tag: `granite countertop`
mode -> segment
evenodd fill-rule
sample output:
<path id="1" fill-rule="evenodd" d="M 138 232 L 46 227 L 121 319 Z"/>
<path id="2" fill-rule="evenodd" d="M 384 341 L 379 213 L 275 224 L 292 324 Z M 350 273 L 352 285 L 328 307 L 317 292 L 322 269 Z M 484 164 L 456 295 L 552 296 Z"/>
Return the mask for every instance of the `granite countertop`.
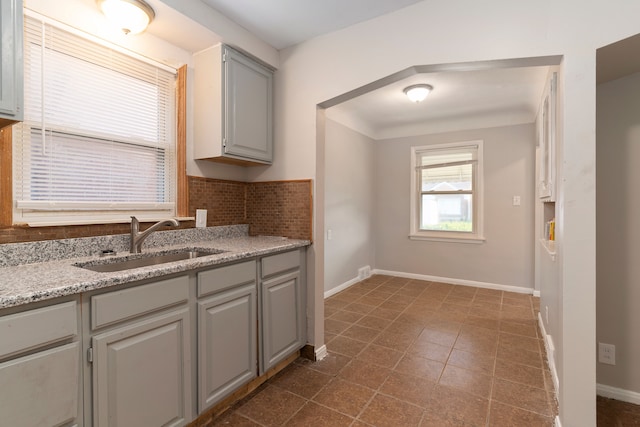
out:
<path id="1" fill-rule="evenodd" d="M 151 266 L 115 272 L 96 272 L 73 265 L 104 259 L 97 254 L 102 250 L 115 248 L 116 255 L 110 255 L 108 259 L 125 258 L 129 256 L 126 235 L 41 242 L 33 243 L 0 245 L 0 303 L 0 308 L 6 308 L 131 282 L 173 274 L 301 247 L 308 246 L 311 242 L 307 240 L 298 240 L 269 236 L 250 237 L 246 233 L 247 229 L 240 226 L 226 227 L 212 227 L 208 229 L 198 229 L 158 232 L 152 234 L 143 246 L 143 253 L 158 253 L 179 249 L 218 250 L 225 251 L 218 254 Z M 55 251 L 55 256 L 46 254 Z"/>

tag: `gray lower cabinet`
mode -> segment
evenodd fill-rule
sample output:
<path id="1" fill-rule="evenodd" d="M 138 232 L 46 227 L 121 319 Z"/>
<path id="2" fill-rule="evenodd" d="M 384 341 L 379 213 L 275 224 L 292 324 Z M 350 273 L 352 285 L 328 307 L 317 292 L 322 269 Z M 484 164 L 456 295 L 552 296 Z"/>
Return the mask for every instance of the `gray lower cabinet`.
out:
<path id="1" fill-rule="evenodd" d="M 93 425 L 98 427 L 111 426 L 183 426 L 191 420 L 191 342 L 189 300 L 189 276 L 181 276 L 108 293 L 91 296 L 91 311 L 92 327 L 107 329 L 92 336 L 91 340 L 93 411 Z"/>
<path id="2" fill-rule="evenodd" d="M 49 426 L 81 426 L 81 371 L 80 360 L 81 346 L 79 340 L 78 326 L 79 322 L 76 300 L 57 303 L 43 307 L 16 312 L 6 310 L 0 313 L 0 386 L 0 425 L 16 427 Z"/>
<path id="3" fill-rule="evenodd" d="M 261 282 L 260 286 L 262 315 L 261 331 L 262 343 L 262 349 L 261 372 L 264 373 L 295 351 L 305 345 L 305 294 L 302 280 L 305 263 L 303 257 L 304 252 L 300 250 L 295 250 L 279 254 L 265 257 L 261 259 Z"/>
<path id="4" fill-rule="evenodd" d="M 256 262 L 252 260 L 198 273 L 198 396 L 198 411 L 201 412 L 219 402 L 238 388 L 257 376 L 257 311 Z"/>

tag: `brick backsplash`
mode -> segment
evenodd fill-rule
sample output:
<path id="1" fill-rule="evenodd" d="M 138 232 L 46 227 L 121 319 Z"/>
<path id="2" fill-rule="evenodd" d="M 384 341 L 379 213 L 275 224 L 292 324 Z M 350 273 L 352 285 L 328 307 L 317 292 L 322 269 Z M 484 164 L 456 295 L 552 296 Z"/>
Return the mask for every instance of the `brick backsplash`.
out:
<path id="1" fill-rule="evenodd" d="M 229 181 L 197 177 L 189 177 L 189 216 L 195 216 L 195 209 L 207 209 L 207 226 L 249 224 L 250 235 L 275 235 L 310 240 L 312 235 L 311 221 L 312 215 L 311 180 L 246 183 L 237 181 Z M 45 240 L 85 237 L 128 233 L 131 225 L 127 224 L 115 224 L 39 227 L 14 227 L 0 228 L 0 244 Z M 193 228 L 194 221 L 181 222 L 180 228 Z"/>
<path id="2" fill-rule="evenodd" d="M 248 232 L 252 235 L 268 235 L 285 236 L 291 238 L 312 240 L 312 203 L 311 180 L 299 181 L 256 182 L 248 184 L 246 209 L 247 213 L 247 222 L 250 227 Z"/>

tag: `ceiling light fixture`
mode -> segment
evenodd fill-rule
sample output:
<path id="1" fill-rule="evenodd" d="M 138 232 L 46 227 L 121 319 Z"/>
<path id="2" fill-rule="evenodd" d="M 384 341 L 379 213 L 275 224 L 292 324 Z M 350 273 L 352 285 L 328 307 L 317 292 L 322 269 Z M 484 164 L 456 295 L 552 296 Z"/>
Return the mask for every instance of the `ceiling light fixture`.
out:
<path id="1" fill-rule="evenodd" d="M 433 86 L 426 84 L 417 84 L 405 88 L 404 92 L 407 96 L 412 102 L 418 103 L 424 100 L 429 94 L 433 90 Z"/>
<path id="2" fill-rule="evenodd" d="M 155 13 L 151 6 L 142 0 L 96 0 L 99 7 L 102 12 L 109 20 L 113 22 L 126 34 L 137 34 L 143 32 L 155 17 Z"/>

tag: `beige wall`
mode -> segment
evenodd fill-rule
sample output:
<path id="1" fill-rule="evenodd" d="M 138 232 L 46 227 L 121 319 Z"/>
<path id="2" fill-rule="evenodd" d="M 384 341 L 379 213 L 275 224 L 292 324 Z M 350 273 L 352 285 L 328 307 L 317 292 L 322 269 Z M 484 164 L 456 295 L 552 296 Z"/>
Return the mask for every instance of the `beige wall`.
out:
<path id="1" fill-rule="evenodd" d="M 640 211 L 640 194 L 638 187 L 640 178 L 640 73 L 599 85 L 597 91 L 597 242 L 597 341 L 616 345 L 616 366 L 597 363 L 597 383 L 640 394 L 640 293 Z"/>
<path id="2" fill-rule="evenodd" d="M 331 240 L 325 235 L 325 275 L 324 290 L 329 291 L 357 277 L 359 268 L 366 266 L 375 267 L 375 253 L 373 221 L 375 212 L 374 207 L 375 196 L 374 183 L 376 174 L 374 167 L 375 141 L 332 120 L 326 120 L 325 143 L 325 231 L 331 230 Z"/>
<path id="3" fill-rule="evenodd" d="M 376 169 L 377 211 L 376 230 L 376 268 L 386 270 L 523 288 L 533 292 L 534 284 L 534 227 L 535 129 L 533 124 L 382 140 L 377 142 Z M 480 244 L 421 241 L 408 239 L 411 185 L 410 148 L 416 146 L 483 139 L 484 210 L 484 235 L 486 241 Z M 513 196 L 521 196 L 521 206 L 513 206 Z"/>

